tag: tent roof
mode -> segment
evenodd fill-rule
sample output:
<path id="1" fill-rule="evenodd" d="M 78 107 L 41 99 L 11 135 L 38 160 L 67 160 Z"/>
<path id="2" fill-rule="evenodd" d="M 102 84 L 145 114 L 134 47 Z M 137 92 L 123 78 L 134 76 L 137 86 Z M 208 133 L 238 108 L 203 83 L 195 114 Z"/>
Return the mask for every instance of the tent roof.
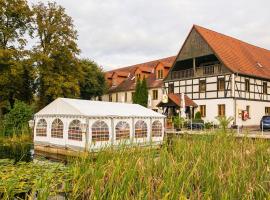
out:
<path id="1" fill-rule="evenodd" d="M 63 98 L 58 98 L 37 113 L 36 112 L 35 116 L 50 115 L 79 115 L 93 117 L 100 117 L 104 116 L 106 117 L 110 116 L 121 117 L 165 117 L 165 116 L 156 112 L 146 108 L 140 105 L 136 104 L 119 103 L 111 102 L 95 101 L 75 99 Z"/>

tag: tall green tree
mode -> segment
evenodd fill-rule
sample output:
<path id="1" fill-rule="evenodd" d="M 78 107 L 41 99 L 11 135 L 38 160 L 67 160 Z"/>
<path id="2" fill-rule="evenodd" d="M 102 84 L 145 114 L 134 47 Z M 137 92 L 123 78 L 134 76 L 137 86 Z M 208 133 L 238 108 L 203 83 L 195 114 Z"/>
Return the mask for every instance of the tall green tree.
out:
<path id="1" fill-rule="evenodd" d="M 143 105 L 141 106 L 147 107 L 148 101 L 148 92 L 146 79 L 144 78 L 142 81 L 138 80 L 137 79 L 136 85 L 135 92 L 133 96 L 133 103 Z"/>
<path id="2" fill-rule="evenodd" d="M 46 4 L 40 3 L 33 6 L 34 20 L 34 29 L 38 40 L 38 44 L 34 49 L 36 67 L 38 70 L 38 85 L 39 107 L 43 107 L 58 97 L 80 97 L 80 92 L 79 81 L 82 77 L 81 67 L 80 66 L 79 61 L 76 56 L 78 55 L 80 51 L 77 45 L 77 32 L 74 27 L 72 18 L 65 13 L 65 9 L 61 6 L 54 3 L 48 3 Z"/>
<path id="3" fill-rule="evenodd" d="M 80 62 L 80 66 L 82 70 L 82 77 L 79 82 L 80 82 L 80 97 L 83 99 L 91 99 L 95 97 L 101 97 L 104 93 L 107 88 L 106 83 L 105 77 L 101 67 L 100 67 L 94 62 L 88 59 L 82 59 Z"/>
<path id="4" fill-rule="evenodd" d="M 32 93 L 30 85 L 32 85 L 30 77 L 29 67 L 26 68 L 25 61 L 29 56 L 28 52 L 24 50 L 27 41 L 25 37 L 27 31 L 31 31 L 31 16 L 32 14 L 26 0 L 0 0 L 0 115 L 7 110 L 8 106 L 13 107 L 15 99 L 30 101 L 28 100 L 31 99 Z M 28 80 L 28 85 L 25 85 L 25 81 L 26 75 Z M 27 90 L 26 94 L 22 91 L 26 91 Z"/>
<path id="5" fill-rule="evenodd" d="M 147 82 L 145 78 L 142 80 L 141 87 L 141 92 L 140 101 L 142 102 L 139 104 L 145 107 L 147 107 L 148 103 L 148 95 Z"/>
<path id="6" fill-rule="evenodd" d="M 140 100 L 139 96 L 140 98 L 141 88 L 141 82 L 139 78 L 137 81 L 136 79 L 136 85 L 134 95 L 132 97 L 132 102 L 135 104 L 140 104 Z"/>

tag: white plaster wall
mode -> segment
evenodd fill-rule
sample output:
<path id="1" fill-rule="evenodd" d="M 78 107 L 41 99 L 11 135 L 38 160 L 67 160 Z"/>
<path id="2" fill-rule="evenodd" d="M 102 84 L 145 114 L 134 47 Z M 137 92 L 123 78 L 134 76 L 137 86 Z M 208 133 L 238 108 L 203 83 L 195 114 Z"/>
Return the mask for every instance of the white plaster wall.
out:
<path id="1" fill-rule="evenodd" d="M 258 126 L 260 123 L 261 118 L 265 115 L 265 107 L 270 107 L 270 102 L 253 101 L 247 100 L 236 100 L 236 107 L 237 112 L 240 110 L 246 110 L 246 106 L 250 106 L 250 119 L 244 121 L 239 117 L 237 118 L 237 122 L 239 125 L 250 126 Z"/>
<path id="2" fill-rule="evenodd" d="M 218 117 L 218 104 L 225 104 L 225 113 L 227 117 L 231 116 L 234 117 L 234 103 L 233 99 L 207 99 L 205 100 L 194 100 L 194 101 L 198 106 L 200 105 L 206 105 L 206 117 L 202 119 L 204 119 L 206 121 L 212 121 L 216 123 L 217 123 L 217 120 L 215 118 L 217 115 Z M 199 106 L 197 109 L 197 111 L 199 110 Z"/>

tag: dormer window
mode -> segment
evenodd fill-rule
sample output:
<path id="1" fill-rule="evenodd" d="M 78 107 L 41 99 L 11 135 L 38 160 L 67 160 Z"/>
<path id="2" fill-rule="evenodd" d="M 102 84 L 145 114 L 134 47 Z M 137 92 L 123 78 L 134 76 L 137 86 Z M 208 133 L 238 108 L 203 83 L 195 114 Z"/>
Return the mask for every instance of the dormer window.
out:
<path id="1" fill-rule="evenodd" d="M 140 80 L 141 78 L 141 74 L 136 74 L 136 80 Z"/>
<path id="2" fill-rule="evenodd" d="M 158 72 L 157 75 L 158 80 L 159 79 L 163 79 L 163 70 L 162 69 L 157 71 Z"/>

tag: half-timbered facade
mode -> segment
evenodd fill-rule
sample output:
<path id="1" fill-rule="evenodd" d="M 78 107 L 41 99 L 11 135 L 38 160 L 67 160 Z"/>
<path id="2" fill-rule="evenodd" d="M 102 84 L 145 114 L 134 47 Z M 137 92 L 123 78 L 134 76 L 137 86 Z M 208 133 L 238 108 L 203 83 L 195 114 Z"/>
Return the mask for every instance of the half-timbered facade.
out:
<path id="1" fill-rule="evenodd" d="M 195 25 L 191 30 L 188 36 L 178 54 L 168 75 L 164 81 L 164 85 L 166 89 L 167 93 L 173 93 L 177 94 L 184 93 L 198 105 L 197 110 L 202 112 L 205 121 L 215 121 L 215 117 L 224 115 L 235 117 L 234 123 L 241 125 L 259 125 L 260 118 L 264 115 L 269 114 L 270 106 L 270 51 L 252 45 L 233 38 Z M 242 113 L 248 113 L 248 117 L 244 118 Z"/>

